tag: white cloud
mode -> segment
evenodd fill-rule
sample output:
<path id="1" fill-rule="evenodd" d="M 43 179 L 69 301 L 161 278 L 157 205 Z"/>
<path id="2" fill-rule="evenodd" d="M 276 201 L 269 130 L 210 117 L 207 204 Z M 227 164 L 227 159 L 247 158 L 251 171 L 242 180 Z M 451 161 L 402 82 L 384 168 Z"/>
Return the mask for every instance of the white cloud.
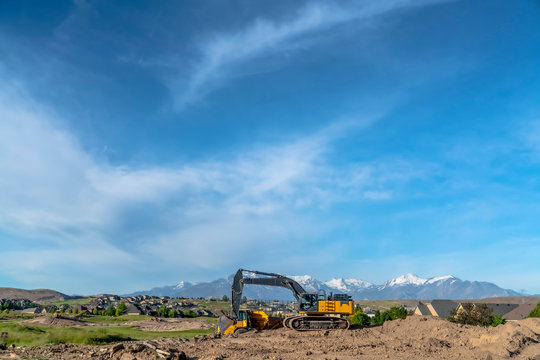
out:
<path id="1" fill-rule="evenodd" d="M 140 262 L 159 262 L 159 268 L 178 269 L 178 254 L 184 254 L 184 268 L 216 268 L 250 253 L 249 246 L 272 246 L 294 238 L 301 243 L 316 235 L 316 226 L 309 230 L 309 218 L 303 212 L 314 206 L 330 206 L 336 202 L 351 200 L 350 189 L 360 189 L 377 181 L 371 173 L 359 177 L 348 171 L 338 171 L 331 163 L 329 155 L 335 140 L 355 127 L 368 125 L 371 119 L 353 121 L 349 120 L 287 143 L 256 147 L 223 162 L 203 161 L 198 163 L 137 169 L 123 166 L 113 166 L 90 155 L 70 132 L 64 129 L 61 121 L 53 112 L 25 97 L 22 92 L 12 91 L 15 87 L 4 81 L 5 86 L 0 91 L 0 164 L 0 210 L 0 231 L 22 240 L 17 243 L 7 238 L 3 240 L 12 246 L 5 254 L 12 259 L 18 258 L 27 241 L 31 246 L 24 261 L 19 264 L 16 278 L 31 281 L 40 273 L 54 280 L 63 263 L 67 269 L 78 262 L 87 271 L 95 261 L 94 277 L 106 277 L 110 270 L 123 265 L 135 272 Z M 12 260 L 3 262 L 2 270 L 7 274 L 14 264 Z M 212 248 L 212 254 L 202 258 L 194 255 Z"/>
<path id="2" fill-rule="evenodd" d="M 177 96 L 177 105 L 181 108 L 186 105 L 197 101 L 221 85 L 224 81 L 233 76 L 233 67 L 253 59 L 277 54 L 286 49 L 294 48 L 296 42 L 308 37 L 316 36 L 319 32 L 326 31 L 338 25 L 352 21 L 356 21 L 363 25 L 371 24 L 375 19 L 390 12 L 403 8 L 425 5 L 426 4 L 443 2 L 444 0 L 385 0 L 370 2 L 353 2 L 346 5 L 340 5 L 330 2 L 310 2 L 296 13 L 294 17 L 281 21 L 274 21 L 267 19 L 259 18 L 241 31 L 225 34 L 217 34 L 201 45 L 200 56 L 187 79 L 176 80 L 169 85 Z"/>

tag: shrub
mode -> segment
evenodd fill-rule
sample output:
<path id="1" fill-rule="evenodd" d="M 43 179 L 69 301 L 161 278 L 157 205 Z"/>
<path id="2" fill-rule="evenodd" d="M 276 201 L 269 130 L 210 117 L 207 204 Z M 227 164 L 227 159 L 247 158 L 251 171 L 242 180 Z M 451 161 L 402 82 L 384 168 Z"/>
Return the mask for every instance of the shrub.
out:
<path id="1" fill-rule="evenodd" d="M 452 311 L 451 316 L 449 320 L 452 322 L 463 324 L 481 326 L 487 327 L 488 326 L 497 326 L 505 323 L 506 320 L 499 316 L 493 314 L 491 309 L 485 304 L 480 304 L 464 303 L 461 308 Z"/>
<path id="2" fill-rule="evenodd" d="M 540 301 L 534 309 L 533 309 L 529 315 L 529 317 L 540 317 Z"/>
<path id="3" fill-rule="evenodd" d="M 171 318 L 175 318 L 177 316 L 177 312 L 173 309 L 170 309 L 168 313 L 168 317 Z"/>
<path id="4" fill-rule="evenodd" d="M 184 311 L 183 313 L 183 317 L 190 318 L 192 318 L 197 317 L 197 313 L 194 312 L 194 311 L 187 309 L 189 310 Z"/>
<path id="5" fill-rule="evenodd" d="M 490 325 L 494 327 L 498 326 L 506 323 L 506 319 L 502 318 L 502 316 L 499 316 L 495 314 L 493 316 L 492 323 Z"/>
<path id="6" fill-rule="evenodd" d="M 370 324 L 370 320 L 368 316 L 363 312 L 361 308 L 357 308 L 354 314 L 351 318 L 351 324 L 356 325 L 364 326 L 368 326 Z"/>
<path id="7" fill-rule="evenodd" d="M 169 311 L 166 305 L 163 305 L 159 307 L 157 311 L 157 316 L 160 317 L 168 317 L 168 311 Z"/>
<path id="8" fill-rule="evenodd" d="M 407 316 L 407 311 L 402 307 L 393 307 L 388 310 L 387 310 L 382 313 L 378 310 L 375 312 L 375 316 L 371 319 L 371 323 L 374 325 L 378 325 L 382 324 L 386 321 L 389 321 L 394 320 L 399 318 L 404 320 Z"/>
<path id="9" fill-rule="evenodd" d="M 110 316 L 114 316 L 116 315 L 116 311 L 115 307 L 111 304 L 107 309 L 105 312 L 105 315 Z"/>

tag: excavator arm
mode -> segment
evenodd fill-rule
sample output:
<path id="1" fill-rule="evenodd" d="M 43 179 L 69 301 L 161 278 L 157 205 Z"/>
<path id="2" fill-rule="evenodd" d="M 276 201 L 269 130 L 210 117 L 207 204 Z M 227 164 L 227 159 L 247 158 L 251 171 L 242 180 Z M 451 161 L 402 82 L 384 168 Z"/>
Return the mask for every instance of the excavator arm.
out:
<path id="1" fill-rule="evenodd" d="M 301 295 L 305 291 L 302 286 L 294 280 L 279 274 L 262 272 L 258 271 L 239 269 L 236 273 L 233 280 L 231 297 L 232 307 L 232 315 L 235 321 L 238 317 L 240 305 L 242 299 L 243 285 L 246 284 L 250 284 L 268 286 L 274 286 L 283 287 L 289 289 L 298 301 Z M 265 277 L 245 277 L 244 272 L 252 273 L 253 274 L 267 276 Z"/>

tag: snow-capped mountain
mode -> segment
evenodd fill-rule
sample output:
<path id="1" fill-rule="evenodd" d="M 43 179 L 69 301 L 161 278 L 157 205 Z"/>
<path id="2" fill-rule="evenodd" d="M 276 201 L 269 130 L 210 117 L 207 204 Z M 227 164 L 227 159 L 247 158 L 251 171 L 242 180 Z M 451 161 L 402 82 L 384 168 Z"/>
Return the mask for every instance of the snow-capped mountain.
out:
<path id="1" fill-rule="evenodd" d="M 373 284 L 359 279 L 351 279 L 335 278 L 328 281 L 324 282 L 325 285 L 329 287 L 346 293 L 359 289 L 373 287 Z"/>
<path id="2" fill-rule="evenodd" d="M 409 273 L 387 281 L 379 286 L 363 280 L 351 278 L 347 279 L 341 278 L 336 278 L 326 281 L 319 280 L 309 275 L 289 276 L 300 284 L 308 292 L 343 293 L 349 294 L 354 300 L 372 299 L 469 299 L 500 296 L 516 296 L 521 295 L 513 290 L 503 289 L 492 283 L 473 281 L 465 281 L 450 275 L 425 278 Z M 147 291 L 139 291 L 129 295 L 147 294 L 147 295 L 196 298 L 201 297 L 221 297 L 225 295 L 230 296 L 233 275 L 225 279 L 219 279 L 211 282 L 195 283 L 184 281 L 172 286 L 157 287 Z M 294 300 L 292 293 L 284 288 L 254 285 L 244 286 L 244 295 L 249 298 L 271 300 Z"/>

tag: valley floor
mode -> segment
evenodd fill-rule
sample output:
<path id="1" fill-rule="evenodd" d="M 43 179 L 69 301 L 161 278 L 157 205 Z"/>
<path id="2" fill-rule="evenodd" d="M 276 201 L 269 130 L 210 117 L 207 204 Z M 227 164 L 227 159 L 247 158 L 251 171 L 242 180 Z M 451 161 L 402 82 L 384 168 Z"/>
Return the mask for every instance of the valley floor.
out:
<path id="1" fill-rule="evenodd" d="M 220 338 L 213 335 L 203 335 L 188 339 L 174 337 L 149 340 L 127 341 L 112 345 L 97 346 L 69 345 L 60 345 L 29 347 L 25 348 L 21 347 L 0 351 L 0 358 L 24 359 L 154 359 L 158 358 L 211 360 L 220 359 L 329 359 L 349 360 L 356 359 L 472 359 L 529 359 L 540 360 L 540 319 L 529 319 L 511 322 L 494 328 L 485 328 L 455 324 L 437 318 L 420 316 L 411 316 L 404 320 L 391 321 L 377 327 L 332 331 L 298 332 L 283 329 L 244 333 L 236 337 L 228 336 Z"/>

